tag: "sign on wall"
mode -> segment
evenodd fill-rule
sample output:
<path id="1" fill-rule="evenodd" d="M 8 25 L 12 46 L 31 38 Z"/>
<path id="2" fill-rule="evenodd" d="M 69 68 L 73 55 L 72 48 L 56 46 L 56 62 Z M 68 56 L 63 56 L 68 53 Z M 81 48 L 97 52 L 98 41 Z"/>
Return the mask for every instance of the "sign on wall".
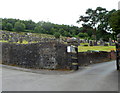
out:
<path id="1" fill-rule="evenodd" d="M 76 51 L 75 52 L 75 47 L 73 46 L 67 46 L 67 52 L 70 53 L 70 52 L 75 53 Z"/>

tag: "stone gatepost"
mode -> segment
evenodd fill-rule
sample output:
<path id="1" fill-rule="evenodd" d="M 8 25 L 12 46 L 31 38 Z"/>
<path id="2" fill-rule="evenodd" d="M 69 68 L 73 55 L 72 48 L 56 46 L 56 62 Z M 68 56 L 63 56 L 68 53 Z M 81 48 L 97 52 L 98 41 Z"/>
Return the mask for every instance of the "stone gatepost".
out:
<path id="1" fill-rule="evenodd" d="M 71 63 L 71 69 L 74 70 L 78 70 L 79 69 L 78 58 L 78 42 L 75 40 L 71 39 L 67 41 L 68 44 L 67 48 L 67 52 L 70 60 L 69 60 Z"/>
<path id="2" fill-rule="evenodd" d="M 117 70 L 120 70 L 120 32 L 117 36 L 116 51 L 116 60 Z"/>

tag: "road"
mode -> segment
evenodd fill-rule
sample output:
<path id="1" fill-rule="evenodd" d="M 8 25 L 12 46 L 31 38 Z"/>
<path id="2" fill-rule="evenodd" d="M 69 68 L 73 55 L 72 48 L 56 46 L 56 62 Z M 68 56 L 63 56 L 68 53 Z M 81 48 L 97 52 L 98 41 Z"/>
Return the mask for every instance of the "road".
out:
<path id="1" fill-rule="evenodd" d="M 110 61 L 112 62 L 101 63 L 95 64 L 85 67 L 80 68 L 79 71 L 73 72 L 75 73 L 63 74 L 57 74 L 59 75 L 51 74 L 41 74 L 22 71 L 9 69 L 7 68 L 2 68 L 2 90 L 5 91 L 118 91 L 118 71 L 116 71 L 115 65 L 115 61 Z"/>

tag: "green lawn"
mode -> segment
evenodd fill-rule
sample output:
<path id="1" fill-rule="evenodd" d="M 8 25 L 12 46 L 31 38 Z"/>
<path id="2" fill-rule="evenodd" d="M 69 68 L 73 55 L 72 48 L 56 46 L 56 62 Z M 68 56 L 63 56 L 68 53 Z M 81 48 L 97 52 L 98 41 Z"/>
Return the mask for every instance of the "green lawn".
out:
<path id="1" fill-rule="evenodd" d="M 90 50 L 95 50 L 102 51 L 106 51 L 110 52 L 111 50 L 115 50 L 115 46 L 78 46 L 78 52 L 84 52 Z"/>

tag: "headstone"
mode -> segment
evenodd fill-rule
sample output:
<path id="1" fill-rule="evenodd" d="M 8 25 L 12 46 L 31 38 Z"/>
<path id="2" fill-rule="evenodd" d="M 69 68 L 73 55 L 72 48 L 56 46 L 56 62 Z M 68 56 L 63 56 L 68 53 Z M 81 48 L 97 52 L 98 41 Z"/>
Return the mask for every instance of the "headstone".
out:
<path id="1" fill-rule="evenodd" d="M 89 40 L 87 38 L 87 43 L 89 43 Z"/>
<path id="2" fill-rule="evenodd" d="M 9 42 L 15 42 L 14 37 L 10 37 Z"/>
<path id="3" fill-rule="evenodd" d="M 97 46 L 97 44 L 98 46 L 97 41 L 93 41 L 93 46 Z"/>
<path id="4" fill-rule="evenodd" d="M 14 41 L 17 43 L 18 42 L 18 38 L 16 37 L 14 37 Z"/>
<path id="5" fill-rule="evenodd" d="M 3 34 L 2 36 L 3 40 L 9 40 L 9 35 L 7 34 Z"/>
<path id="6" fill-rule="evenodd" d="M 80 45 L 80 40 L 81 39 L 77 38 L 78 46 Z"/>
<path id="7" fill-rule="evenodd" d="M 86 41 L 87 40 L 83 39 L 83 43 L 86 43 Z"/>
<path id="8" fill-rule="evenodd" d="M 2 31 L 0 31 L 0 40 L 2 40 Z"/>
<path id="9" fill-rule="evenodd" d="M 108 46 L 108 43 L 104 43 L 104 46 Z"/>
<path id="10" fill-rule="evenodd" d="M 20 43 L 23 43 L 23 39 L 21 38 L 19 38 Z"/>
<path id="11" fill-rule="evenodd" d="M 112 40 L 113 39 L 109 38 L 109 45 L 112 46 Z"/>
<path id="12" fill-rule="evenodd" d="M 100 45 L 104 45 L 104 42 L 101 37 L 100 41 Z"/>
<path id="13" fill-rule="evenodd" d="M 93 46 L 93 43 L 91 39 L 89 42 L 89 46 Z"/>
<path id="14" fill-rule="evenodd" d="M 117 42 L 120 43 L 120 32 L 117 36 Z"/>

